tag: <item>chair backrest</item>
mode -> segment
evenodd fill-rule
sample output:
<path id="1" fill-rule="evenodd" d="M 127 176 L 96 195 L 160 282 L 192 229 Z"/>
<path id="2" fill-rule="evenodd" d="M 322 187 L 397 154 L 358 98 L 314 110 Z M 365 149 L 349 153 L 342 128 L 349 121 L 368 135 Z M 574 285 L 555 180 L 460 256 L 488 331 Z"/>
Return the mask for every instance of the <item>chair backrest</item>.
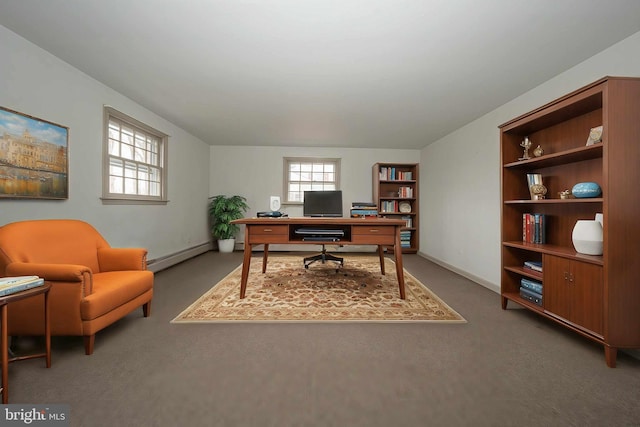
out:
<path id="1" fill-rule="evenodd" d="M 75 264 L 87 266 L 95 273 L 100 272 L 97 254 L 99 248 L 110 247 L 106 240 L 102 237 L 94 227 L 87 223 L 79 220 L 65 219 L 54 219 L 50 220 L 32 220 L 10 223 L 0 227 L 0 276 L 5 276 L 5 270 L 7 265 L 12 262 L 50 263 L 59 264 Z"/>

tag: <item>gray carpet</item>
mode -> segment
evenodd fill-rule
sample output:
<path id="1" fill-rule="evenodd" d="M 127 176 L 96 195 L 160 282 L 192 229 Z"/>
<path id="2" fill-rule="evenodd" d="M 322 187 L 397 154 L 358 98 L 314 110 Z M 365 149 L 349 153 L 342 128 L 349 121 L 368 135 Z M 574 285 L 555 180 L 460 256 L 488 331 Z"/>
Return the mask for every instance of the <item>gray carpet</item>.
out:
<path id="1" fill-rule="evenodd" d="M 405 268 L 469 321 L 466 325 L 428 324 L 249 324 L 169 324 L 170 320 L 242 262 L 242 253 L 226 254 L 210 252 L 157 274 L 151 318 L 143 318 L 141 309 L 97 334 L 94 355 L 85 357 L 81 337 L 54 337 L 52 367 L 46 370 L 42 358 L 10 364 L 10 402 L 65 403 L 71 406 L 71 426 L 540 426 L 640 426 L 640 361 L 624 353 L 619 354 L 617 369 L 606 368 L 602 347 L 521 309 L 500 310 L 500 296 L 416 255 L 404 256 Z M 20 352 L 37 343 L 23 338 L 17 341 Z"/>

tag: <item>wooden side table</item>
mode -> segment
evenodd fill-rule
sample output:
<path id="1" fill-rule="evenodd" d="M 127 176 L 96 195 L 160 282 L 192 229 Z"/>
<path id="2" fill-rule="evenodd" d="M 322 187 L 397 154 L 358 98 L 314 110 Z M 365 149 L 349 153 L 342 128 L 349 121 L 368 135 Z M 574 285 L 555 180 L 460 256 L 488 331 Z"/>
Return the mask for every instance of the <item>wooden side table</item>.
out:
<path id="1" fill-rule="evenodd" d="M 50 369 L 51 363 L 51 347 L 50 332 L 49 309 L 49 292 L 51 285 L 46 283 L 44 285 L 16 293 L 0 297 L 1 334 L 0 339 L 0 351 L 2 375 L 2 382 L 0 390 L 2 394 L 2 404 L 8 404 L 8 366 L 9 362 L 42 357 L 46 358 L 46 367 Z M 8 314 L 7 310 L 10 303 L 34 296 L 44 294 L 45 345 L 46 347 L 45 353 L 41 353 L 23 356 L 9 358 L 8 337 L 8 326 L 7 324 Z"/>

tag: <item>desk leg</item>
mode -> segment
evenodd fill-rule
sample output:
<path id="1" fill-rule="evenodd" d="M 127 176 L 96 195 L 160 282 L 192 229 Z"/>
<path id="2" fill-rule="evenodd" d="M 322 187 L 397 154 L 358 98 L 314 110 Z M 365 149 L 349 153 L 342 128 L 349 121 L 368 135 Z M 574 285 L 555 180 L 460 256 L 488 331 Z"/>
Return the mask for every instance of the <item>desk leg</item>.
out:
<path id="1" fill-rule="evenodd" d="M 251 245 L 245 245 L 243 262 L 241 279 L 240 298 L 241 299 L 245 298 L 246 288 L 248 277 L 251 259 Z"/>
<path id="2" fill-rule="evenodd" d="M 265 273 L 266 271 L 268 256 L 268 252 L 269 244 L 264 244 L 263 260 L 262 267 L 262 273 Z"/>
<path id="3" fill-rule="evenodd" d="M 384 249 L 382 245 L 378 245 L 378 251 L 380 263 L 381 273 L 383 275 L 385 275 L 384 254 Z"/>
<path id="4" fill-rule="evenodd" d="M 1 313 L 1 340 L 0 349 L 1 353 L 2 377 L 1 389 L 2 395 L 2 403 L 7 405 L 8 401 L 8 336 L 7 317 L 8 319 L 7 310 L 7 305 L 5 304 L 0 307 Z"/>
<path id="5" fill-rule="evenodd" d="M 405 299 L 405 289 L 403 269 L 402 256 L 402 250 L 400 236 L 400 229 L 398 226 L 396 233 L 394 249 L 396 268 L 397 277 L 399 286 L 400 296 L 401 299 Z"/>

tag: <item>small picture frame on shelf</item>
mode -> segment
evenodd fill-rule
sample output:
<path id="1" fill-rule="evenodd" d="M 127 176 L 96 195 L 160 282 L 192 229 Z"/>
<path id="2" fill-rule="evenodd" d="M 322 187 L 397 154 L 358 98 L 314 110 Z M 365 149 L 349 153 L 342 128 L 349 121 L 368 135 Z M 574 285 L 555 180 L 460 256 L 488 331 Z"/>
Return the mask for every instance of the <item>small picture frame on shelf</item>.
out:
<path id="1" fill-rule="evenodd" d="M 586 144 L 586 146 L 590 146 L 600 142 L 602 141 L 602 138 L 603 126 L 601 125 L 590 129 L 589 135 Z"/>

